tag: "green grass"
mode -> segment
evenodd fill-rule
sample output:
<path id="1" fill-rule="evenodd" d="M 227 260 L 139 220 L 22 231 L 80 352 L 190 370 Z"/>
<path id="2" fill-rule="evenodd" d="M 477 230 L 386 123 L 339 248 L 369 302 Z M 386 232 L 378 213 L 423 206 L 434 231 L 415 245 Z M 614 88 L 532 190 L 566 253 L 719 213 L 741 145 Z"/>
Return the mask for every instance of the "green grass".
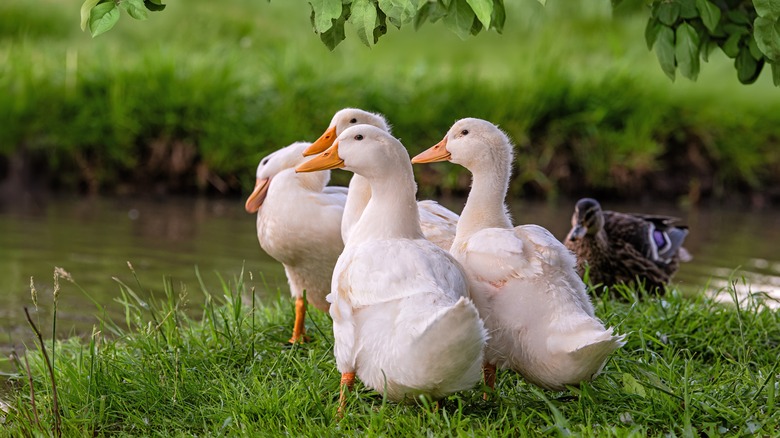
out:
<path id="1" fill-rule="evenodd" d="M 780 414 L 775 406 L 778 389 L 777 341 L 780 337 L 780 315 L 755 300 L 738 305 L 720 304 L 702 295 L 687 300 L 674 290 L 662 299 L 644 297 L 626 288 L 619 291 L 627 301 L 596 300 L 597 314 L 607 323 L 627 335 L 627 344 L 612 357 L 601 376 L 577 389 L 558 392 L 539 391 L 511 372 L 500 372 L 496 392 L 484 402 L 481 387 L 450 396 L 438 410 L 426 405 L 399 405 L 383 401 L 377 393 L 358 386 L 349 398 L 346 417 L 336 420 L 339 377 L 332 354 L 332 335 L 327 315 L 312 310 L 307 328 L 314 341 L 303 346 L 286 346 L 293 317 L 293 305 L 285 296 L 259 303 L 240 277 L 223 283 L 222 291 L 203 291 L 205 305 L 188 308 L 188 301 L 201 301 L 165 282 L 165 298 L 144 302 L 134 294 L 143 285 L 122 286 L 122 298 L 126 311 L 125 321 L 103 321 L 89 338 L 57 341 L 55 371 L 64 436 L 353 436 L 537 436 L 541 435 L 614 436 L 770 436 L 780 434 Z M 13 377 L 8 413 L 0 414 L 0 436 L 47 436 L 53 425 L 51 384 L 39 350 L 33 348 L 24 357 L 29 361 L 40 423 L 35 423 L 24 364 L 17 358 L 18 374 Z"/>
<path id="2" fill-rule="evenodd" d="M 439 23 L 415 30 L 391 31 L 374 49 L 364 48 L 354 36 L 330 53 L 311 32 L 308 6 L 304 0 L 274 1 L 239 0 L 223 3 L 200 0 L 172 4 L 143 23 L 123 17 L 116 29 L 94 40 L 78 29 L 77 7 L 61 0 L 9 0 L 0 5 L 0 141 L 0 159 L 17 154 L 27 158 L 46 185 L 66 191 L 140 191 L 161 185 L 178 192 L 207 191 L 238 193 L 252 188 L 254 169 L 261 156 L 291 142 L 318 137 L 337 108 L 355 106 L 385 113 L 412 154 L 438 141 L 456 118 L 478 116 L 499 123 L 518 144 L 517 174 L 511 192 L 550 197 L 588 192 L 627 197 L 648 193 L 671 199 L 690 196 L 718 197 L 749 192 L 770 192 L 780 173 L 780 158 L 776 128 L 780 123 L 780 105 L 767 74 L 751 87 L 740 85 L 727 58 L 714 54 L 697 83 L 667 80 L 643 42 L 644 15 L 627 12 L 613 19 L 608 2 L 553 2 L 544 8 L 535 0 L 508 3 L 509 20 L 504 35 L 489 33 L 462 42 Z M 469 181 L 457 166 L 431 166 L 424 190 L 464 190 Z"/>

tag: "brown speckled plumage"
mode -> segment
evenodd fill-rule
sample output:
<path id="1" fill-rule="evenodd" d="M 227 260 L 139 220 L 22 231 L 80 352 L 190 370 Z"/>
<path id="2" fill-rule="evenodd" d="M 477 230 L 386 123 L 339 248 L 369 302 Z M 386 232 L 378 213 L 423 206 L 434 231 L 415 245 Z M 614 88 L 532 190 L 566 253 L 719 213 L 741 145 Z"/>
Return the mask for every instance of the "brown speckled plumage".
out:
<path id="1" fill-rule="evenodd" d="M 610 286 L 619 283 L 631 283 L 637 280 L 644 282 L 646 290 L 662 293 L 679 266 L 680 261 L 688 261 L 690 257 L 685 249 L 681 246 L 688 232 L 687 227 L 675 225 L 678 219 L 672 217 L 622 213 L 602 210 L 598 202 L 589 198 L 584 198 L 577 202 L 572 220 L 572 228 L 563 243 L 578 257 L 578 273 L 583 276 L 587 267 L 591 283 Z"/>

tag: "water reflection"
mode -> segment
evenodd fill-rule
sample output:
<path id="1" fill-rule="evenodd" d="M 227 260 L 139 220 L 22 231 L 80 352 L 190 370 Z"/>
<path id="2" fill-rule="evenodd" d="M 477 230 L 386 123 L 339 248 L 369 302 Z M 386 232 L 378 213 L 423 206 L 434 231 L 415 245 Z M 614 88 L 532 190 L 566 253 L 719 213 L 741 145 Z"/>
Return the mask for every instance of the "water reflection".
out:
<path id="1" fill-rule="evenodd" d="M 162 295 L 163 277 L 170 277 L 176 291 L 187 290 L 191 308 L 195 309 L 204 298 L 194 271 L 197 267 L 207 288 L 215 295 L 222 294 L 218 273 L 227 281 L 240 275 L 243 265 L 254 277 L 245 281 L 263 297 L 287 292 L 283 268 L 260 251 L 255 235 L 253 217 L 245 213 L 239 200 L 176 199 L 142 200 L 117 199 L 61 199 L 44 202 L 22 202 L 17 205 L 0 205 L 0 354 L 5 356 L 12 347 L 32 342 L 32 337 L 23 314 L 23 306 L 32 307 L 29 277 L 34 277 L 40 308 L 38 312 L 44 336 L 50 336 L 50 317 L 52 309 L 53 272 L 56 265 L 70 272 L 79 285 L 105 307 L 111 317 L 121 317 L 121 306 L 114 301 L 120 296 L 119 286 L 112 276 L 131 286 L 142 296 Z M 96 320 L 93 314 L 98 310 L 79 289 L 62 280 L 58 311 L 58 331 L 61 336 L 89 333 Z M 136 287 L 136 281 L 127 263 L 132 263 L 142 287 Z"/>
<path id="2" fill-rule="evenodd" d="M 152 200 L 113 198 L 109 199 L 56 199 L 0 204 L 0 354 L 6 355 L 12 346 L 30 342 L 32 338 L 23 315 L 23 306 L 31 306 L 29 279 L 34 276 L 41 306 L 38 316 L 43 323 L 51 313 L 52 275 L 56 265 L 71 273 L 77 282 L 116 317 L 121 317 L 120 306 L 114 302 L 120 293 L 113 276 L 131 286 L 136 283 L 126 263 L 132 262 L 142 286 L 136 291 L 147 296 L 162 294 L 163 276 L 170 277 L 176 291 L 187 289 L 191 308 L 196 309 L 203 298 L 195 273 L 197 265 L 207 287 L 215 293 L 221 293 L 220 281 L 215 272 L 228 279 L 239 276 L 243 265 L 254 277 L 246 281 L 262 297 L 288 295 L 283 267 L 261 252 L 255 236 L 255 217 L 244 213 L 241 199 L 221 200 L 168 198 Z M 734 280 L 740 297 L 763 292 L 774 298 L 766 303 L 777 308 L 780 297 L 780 254 L 776 251 L 780 237 L 780 211 L 743 211 L 719 208 L 682 211 L 666 206 L 604 204 L 605 208 L 633 212 L 649 212 L 679 216 L 692 229 L 685 243 L 695 260 L 682 265 L 674 283 L 686 293 L 720 293 Z M 95 306 L 73 285 L 63 282 L 57 321 L 60 335 L 89 334 L 95 321 Z M 517 202 L 510 207 L 515 223 L 539 223 L 561 240 L 569 229 L 573 203 L 545 204 Z M 444 200 L 444 204 L 456 211 L 462 210 L 463 200 Z M 51 323 L 41 324 L 46 337 Z M 720 298 L 729 301 L 733 298 L 720 294 Z"/>
<path id="3" fill-rule="evenodd" d="M 733 302 L 733 298 L 723 292 L 732 284 L 737 292 L 737 298 L 741 301 L 753 294 L 767 295 L 766 305 L 777 308 L 780 297 L 780 255 L 777 251 L 777 242 L 780 242 L 780 213 L 775 210 L 752 211 L 740 209 L 720 209 L 711 211 L 693 211 L 687 218 L 692 229 L 694 262 L 685 266 L 678 275 L 679 280 L 707 287 L 707 292 L 724 301 Z"/>

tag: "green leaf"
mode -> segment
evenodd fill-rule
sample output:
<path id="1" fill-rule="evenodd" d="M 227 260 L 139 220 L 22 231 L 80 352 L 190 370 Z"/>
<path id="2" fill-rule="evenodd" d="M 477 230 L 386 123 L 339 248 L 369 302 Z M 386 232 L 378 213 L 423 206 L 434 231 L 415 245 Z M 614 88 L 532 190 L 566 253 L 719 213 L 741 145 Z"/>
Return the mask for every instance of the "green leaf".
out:
<path id="1" fill-rule="evenodd" d="M 486 29 L 490 28 L 491 21 L 493 9 L 493 0 L 466 0 L 468 4 L 474 12 L 477 17 L 482 24 Z"/>
<path id="2" fill-rule="evenodd" d="M 780 2 L 776 0 L 753 0 L 753 5 L 759 17 L 772 18 L 780 18 Z"/>
<path id="3" fill-rule="evenodd" d="M 674 82 L 675 77 L 675 71 L 676 67 L 675 62 L 675 41 L 674 43 L 675 34 L 671 27 L 666 26 L 662 26 L 659 30 L 657 38 L 654 45 L 654 48 L 661 67 L 665 74 Z"/>
<path id="4" fill-rule="evenodd" d="M 329 50 L 334 50 L 345 38 L 345 19 L 339 19 L 334 22 L 331 28 L 324 32 L 319 34 L 321 41 L 327 46 Z"/>
<path id="5" fill-rule="evenodd" d="M 715 32 L 721 17 L 721 10 L 711 2 L 708 0 L 696 0 L 696 6 L 699 12 L 701 18 L 704 24 L 710 32 Z"/>
<path id="6" fill-rule="evenodd" d="M 538 0 L 540 4 L 543 4 L 541 5 L 546 6 L 546 1 L 548 0 Z"/>
<path id="7" fill-rule="evenodd" d="M 418 29 L 427 21 L 434 23 L 440 19 L 447 15 L 447 9 L 443 5 L 438 2 L 425 2 L 421 8 L 418 11 L 415 17 L 414 25 L 415 29 Z"/>
<path id="8" fill-rule="evenodd" d="M 469 36 L 475 16 L 474 12 L 465 0 L 452 0 L 447 14 L 443 19 L 444 24 L 451 30 L 457 34 L 461 39 L 465 39 Z"/>
<path id="9" fill-rule="evenodd" d="M 693 80 L 697 78 L 700 69 L 699 54 L 699 37 L 695 29 L 687 23 L 683 23 L 676 29 L 675 55 L 677 66 L 683 76 Z"/>
<path id="10" fill-rule="evenodd" d="M 354 25 L 357 31 L 357 33 L 362 42 L 369 47 L 371 47 L 373 40 L 373 34 L 377 19 L 377 12 L 376 7 L 371 0 L 354 0 L 351 6 L 351 14 L 348 21 Z"/>
<path id="11" fill-rule="evenodd" d="M 750 33 L 750 31 L 747 26 L 734 24 L 732 23 L 727 23 L 722 26 L 723 30 L 730 35 L 735 34 L 742 35 L 746 35 Z"/>
<path id="12" fill-rule="evenodd" d="M 709 62 L 709 57 L 711 54 L 718 46 L 717 42 L 709 38 L 705 39 L 707 40 L 701 42 L 700 53 L 702 58 L 705 62 Z"/>
<path id="13" fill-rule="evenodd" d="M 165 9 L 166 5 L 162 4 L 160 0 L 144 0 L 144 5 L 148 11 L 161 11 Z"/>
<path id="14" fill-rule="evenodd" d="M 711 31 L 707 30 L 713 38 L 718 38 L 723 39 L 728 37 L 728 35 L 725 31 L 723 25 L 720 24 L 723 22 L 719 22 L 715 29 Z M 706 29 L 707 28 L 705 27 L 702 22 L 702 26 Z"/>
<path id="15" fill-rule="evenodd" d="M 731 58 L 735 58 L 739 53 L 739 44 L 743 35 L 737 34 L 731 34 L 722 46 L 722 50 L 727 56 Z"/>
<path id="16" fill-rule="evenodd" d="M 748 47 L 752 57 L 757 60 L 763 59 L 764 55 L 760 49 L 758 48 L 758 44 L 753 36 L 747 37 L 748 41 Z"/>
<path id="17" fill-rule="evenodd" d="M 431 16 L 431 12 L 434 7 L 441 7 L 436 3 L 425 3 L 417 12 L 414 19 L 414 27 L 417 31 Z"/>
<path id="18" fill-rule="evenodd" d="M 422 4 L 421 0 L 379 0 L 378 4 L 380 9 L 384 12 L 391 23 L 400 28 L 402 25 L 410 23 L 415 17 Z"/>
<path id="19" fill-rule="evenodd" d="M 376 24 L 373 31 L 373 39 L 375 45 L 381 36 L 387 34 L 387 16 L 381 9 L 377 9 L 377 17 Z"/>
<path id="20" fill-rule="evenodd" d="M 622 377 L 623 383 L 623 389 L 625 393 L 637 395 L 641 397 L 646 397 L 646 391 L 644 387 L 631 375 L 627 373 L 623 373 Z"/>
<path id="21" fill-rule="evenodd" d="M 751 84 L 757 79 L 764 64 L 764 60 L 756 61 L 751 55 L 747 47 L 743 47 L 739 53 L 735 60 L 735 69 L 736 67 L 739 81 L 744 84 Z"/>
<path id="22" fill-rule="evenodd" d="M 122 0 L 119 4 L 120 7 L 126 11 L 129 15 L 135 19 L 140 20 L 146 20 L 148 17 L 148 13 L 146 8 L 142 0 Z"/>
<path id="23" fill-rule="evenodd" d="M 611 0 L 611 4 L 613 8 L 613 9 L 619 7 L 621 3 L 622 4 L 624 0 Z"/>
<path id="24" fill-rule="evenodd" d="M 314 13 L 314 28 L 317 33 L 323 33 L 330 29 L 333 25 L 333 20 L 338 19 L 342 14 L 342 4 L 341 0 L 309 0 L 309 3 Z"/>
<path id="25" fill-rule="evenodd" d="M 325 32 L 319 33 L 319 37 L 329 50 L 334 50 L 345 38 L 345 24 L 350 14 L 350 4 L 343 4 L 341 15 L 332 22 L 332 27 Z M 312 15 L 311 20 L 313 25 L 314 19 L 314 10 L 312 10 Z"/>
<path id="26" fill-rule="evenodd" d="M 745 11 L 738 9 L 733 9 L 726 12 L 726 16 L 728 20 L 736 24 L 746 25 L 750 25 L 750 20 Z"/>
<path id="27" fill-rule="evenodd" d="M 651 50 L 657 38 L 658 34 L 660 30 L 663 26 L 659 20 L 653 17 L 648 19 L 647 25 L 645 29 L 645 37 L 648 49 Z"/>
<path id="28" fill-rule="evenodd" d="M 761 52 L 770 60 L 774 62 L 780 62 L 780 20 L 763 17 L 757 17 L 754 23 L 754 35 L 756 43 Z"/>
<path id="29" fill-rule="evenodd" d="M 96 6 L 100 0 L 85 0 L 81 7 L 80 13 L 81 21 L 80 25 L 83 32 L 86 29 L 92 8 Z"/>
<path id="30" fill-rule="evenodd" d="M 780 63 L 774 63 L 774 62 L 770 64 L 772 73 L 773 81 L 774 85 L 780 87 Z"/>
<path id="31" fill-rule="evenodd" d="M 117 22 L 120 16 L 120 12 L 117 6 L 112 0 L 108 2 L 99 4 L 92 9 L 90 15 L 89 24 L 90 32 L 93 38 L 111 29 Z"/>
<path id="32" fill-rule="evenodd" d="M 696 5 L 696 0 L 677 0 L 677 2 L 680 6 L 680 17 L 684 19 L 691 19 L 695 18 L 699 16 Z"/>
<path id="33" fill-rule="evenodd" d="M 506 13 L 504 5 L 502 0 L 493 0 L 494 3 L 493 8 L 493 13 L 491 19 L 492 26 L 498 33 L 502 33 L 506 19 Z"/>
<path id="34" fill-rule="evenodd" d="M 483 26 L 480 20 L 475 17 L 475 18 L 472 23 L 472 26 L 470 30 L 471 35 L 477 36 L 482 30 Z"/>
<path id="35" fill-rule="evenodd" d="M 655 16 L 664 24 L 668 26 L 673 26 L 679 17 L 680 15 L 680 5 L 675 2 L 663 2 L 658 5 Z"/>

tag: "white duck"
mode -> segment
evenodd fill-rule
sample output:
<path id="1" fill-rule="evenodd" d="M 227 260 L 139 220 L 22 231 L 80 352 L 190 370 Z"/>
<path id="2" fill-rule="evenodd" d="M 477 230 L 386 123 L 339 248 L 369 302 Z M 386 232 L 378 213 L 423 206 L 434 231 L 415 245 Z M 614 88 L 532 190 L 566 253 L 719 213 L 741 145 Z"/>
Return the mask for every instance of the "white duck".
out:
<path id="1" fill-rule="evenodd" d="M 486 349 L 485 378 L 487 386 L 494 387 L 496 367 L 514 369 L 529 381 L 545 389 L 556 390 L 594 378 L 601 370 L 610 354 L 624 344 L 622 336 L 616 336 L 596 318 L 584 284 L 577 274 L 575 257 L 548 230 L 536 225 L 526 225 L 513 228 L 504 203 L 511 171 L 512 146 L 507 136 L 492 123 L 468 117 L 455 123 L 441 142 L 414 158 L 413 164 L 448 160 L 466 167 L 473 175 L 472 188 L 458 224 L 456 236 L 451 252 L 462 264 L 470 282 L 472 297 L 489 331 L 490 340 Z"/>
<path id="2" fill-rule="evenodd" d="M 307 161 L 301 154 L 311 143 L 298 142 L 276 151 L 262 159 L 257 169 L 256 187 L 245 203 L 246 212 L 257 213 L 257 234 L 260 245 L 265 252 L 284 265 L 292 296 L 296 299 L 296 314 L 291 343 L 302 340 L 305 333 L 305 313 L 304 290 L 308 302 L 326 313 L 330 307 L 325 297 L 329 293 L 333 268 L 343 248 L 340 232 L 340 225 L 346 199 L 347 188 L 326 186 L 330 178 L 330 171 L 305 174 L 296 174 L 294 167 Z"/>
<path id="3" fill-rule="evenodd" d="M 417 201 L 422 231 L 426 238 L 446 250 L 450 248 L 455 235 L 455 231 L 458 220 L 458 215 L 434 201 L 429 200 Z M 334 115 L 328 128 L 304 153 L 308 156 L 320 153 L 332 145 L 337 136 L 349 127 L 361 124 L 372 125 L 390 133 L 390 128 L 385 118 L 381 115 L 354 108 L 347 108 L 339 111 Z M 351 229 L 357 221 L 365 208 L 371 196 L 371 187 L 362 175 L 355 174 L 351 180 L 342 225 L 342 236 L 346 242 Z"/>
<path id="4" fill-rule="evenodd" d="M 424 238 L 420 225 L 415 197 L 416 187 L 408 154 L 400 142 L 379 127 L 358 125 L 345 130 L 327 151 L 296 169 L 301 172 L 323 169 L 342 168 L 362 175 L 371 186 L 372 196 L 354 227 L 334 270 L 331 293 L 328 297 L 335 341 L 334 349 L 337 365 L 347 389 L 354 383 L 355 374 L 368 386 L 384 394 L 389 400 L 399 401 L 423 395 L 435 400 L 471 387 L 479 381 L 486 333 L 476 308 L 469 298 L 465 274 L 450 254 Z M 342 390 L 340 412 L 347 400 Z"/>

